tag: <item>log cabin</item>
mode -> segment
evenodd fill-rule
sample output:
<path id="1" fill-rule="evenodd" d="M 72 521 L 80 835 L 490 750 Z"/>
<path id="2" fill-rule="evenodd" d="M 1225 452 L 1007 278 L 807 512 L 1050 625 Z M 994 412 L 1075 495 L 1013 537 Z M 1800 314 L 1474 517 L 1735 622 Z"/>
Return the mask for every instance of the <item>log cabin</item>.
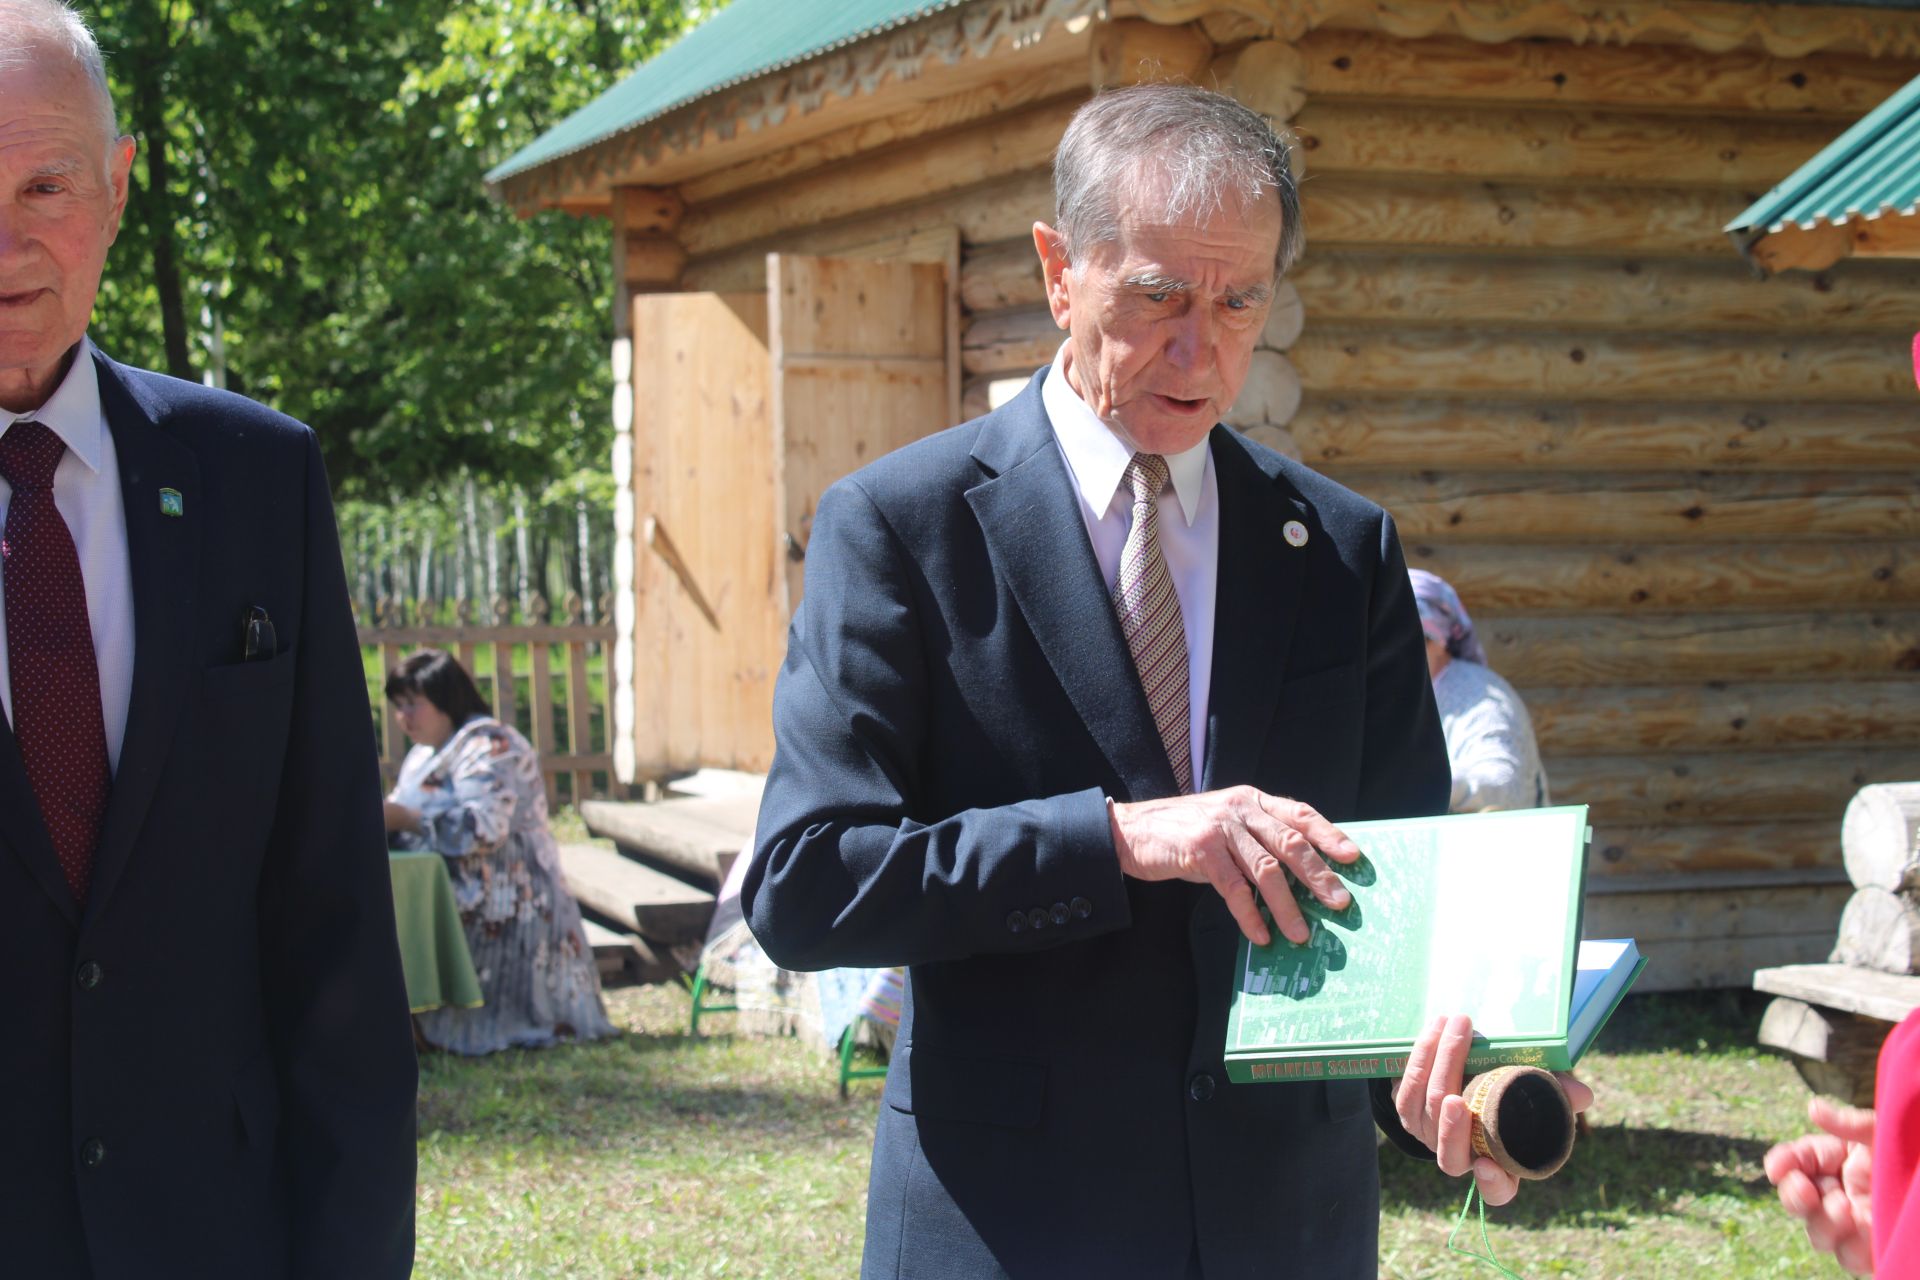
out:
<path id="1" fill-rule="evenodd" d="M 623 781 L 714 765 L 763 770 L 772 751 L 767 712 L 819 491 L 876 454 L 982 411 L 1049 358 L 1060 340 L 1045 309 L 1029 228 L 1051 214 L 1049 158 L 1069 115 L 1093 92 L 1142 79 L 1185 79 L 1232 93 L 1292 132 L 1308 250 L 1280 296 L 1231 424 L 1391 508 L 1412 561 L 1452 580 L 1476 616 L 1493 661 L 1530 703 L 1557 801 L 1592 805 L 1587 933 L 1637 936 L 1652 959 L 1642 989 L 1746 985 L 1756 967 L 1825 958 L 1846 893 L 1838 830 L 1847 799 L 1864 783 L 1920 777 L 1920 441 L 1908 347 L 1920 310 L 1920 262 L 1856 257 L 1766 281 L 1729 251 L 1723 229 L 1756 199 L 1920 73 L 1920 2 L 1757 4 L 1733 0 L 1051 0 L 738 0 L 489 175 L 493 195 L 522 214 L 553 207 L 611 220 L 616 289 L 612 365 L 619 546 L 614 754 Z"/>

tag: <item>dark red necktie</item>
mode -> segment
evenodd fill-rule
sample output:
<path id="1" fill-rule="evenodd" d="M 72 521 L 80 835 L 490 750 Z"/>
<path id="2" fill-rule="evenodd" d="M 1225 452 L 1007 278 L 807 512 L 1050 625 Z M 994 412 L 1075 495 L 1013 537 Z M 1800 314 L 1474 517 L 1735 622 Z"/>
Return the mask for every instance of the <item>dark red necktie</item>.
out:
<path id="1" fill-rule="evenodd" d="M 72 536 L 54 501 L 53 474 L 67 446 L 41 423 L 17 420 L 0 437 L 0 475 L 12 486 L 0 548 L 13 728 L 25 769 L 65 875 L 77 901 L 84 905 L 111 784 L 98 672 L 80 564 Z"/>

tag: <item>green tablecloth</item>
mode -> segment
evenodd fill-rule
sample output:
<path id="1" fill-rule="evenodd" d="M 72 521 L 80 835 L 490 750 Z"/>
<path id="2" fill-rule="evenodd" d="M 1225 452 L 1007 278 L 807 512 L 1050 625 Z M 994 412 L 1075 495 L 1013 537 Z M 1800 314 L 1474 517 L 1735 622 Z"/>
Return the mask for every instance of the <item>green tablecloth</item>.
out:
<path id="1" fill-rule="evenodd" d="M 445 1007 L 474 1008 L 484 1004 L 479 982 L 468 948 L 443 857 L 437 853 L 390 852 L 390 869 L 402 962 L 410 1006 L 414 1013 Z"/>

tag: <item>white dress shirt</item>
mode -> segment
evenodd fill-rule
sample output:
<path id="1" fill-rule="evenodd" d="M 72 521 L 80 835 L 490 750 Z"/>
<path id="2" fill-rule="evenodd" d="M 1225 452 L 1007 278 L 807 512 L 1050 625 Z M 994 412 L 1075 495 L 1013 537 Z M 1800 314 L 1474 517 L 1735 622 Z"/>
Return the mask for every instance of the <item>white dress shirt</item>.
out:
<path id="1" fill-rule="evenodd" d="M 68 445 L 54 476 L 54 501 L 73 539 L 81 568 L 99 679 L 109 767 L 117 773 L 125 733 L 134 662 L 134 614 L 124 504 L 116 452 L 102 407 L 92 344 L 83 338 L 70 370 L 52 397 L 36 411 L 20 415 L 0 408 L 0 437 L 19 419 L 38 420 Z M 12 724 L 12 691 L 5 639 L 4 586 L 0 580 L 0 704 Z M 0 528 L 4 522 L 12 491 L 9 482 L 0 477 Z"/>
<path id="2" fill-rule="evenodd" d="M 1172 492 L 1159 495 L 1158 540 L 1181 611 L 1188 656 L 1192 774 L 1196 790 L 1202 787 L 1215 612 L 1219 534 L 1219 496 L 1207 439 L 1189 449 L 1168 457 Z M 1122 485 L 1132 451 L 1075 392 L 1064 374 L 1064 345 L 1041 385 L 1043 402 L 1057 443 L 1074 480 L 1081 513 L 1110 596 L 1117 581 L 1120 559 L 1132 521 L 1132 493 Z"/>

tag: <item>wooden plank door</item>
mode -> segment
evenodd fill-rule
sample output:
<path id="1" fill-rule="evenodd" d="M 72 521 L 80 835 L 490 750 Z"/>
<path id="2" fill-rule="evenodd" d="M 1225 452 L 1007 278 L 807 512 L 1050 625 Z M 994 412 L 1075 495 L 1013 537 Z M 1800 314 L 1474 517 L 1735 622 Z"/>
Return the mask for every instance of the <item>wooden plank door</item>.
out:
<path id="1" fill-rule="evenodd" d="M 784 604 L 788 612 L 800 602 L 804 559 L 818 497 L 831 482 L 890 451 L 957 422 L 950 383 L 953 371 L 952 267 L 947 263 L 837 259 L 771 254 L 768 265 L 768 300 L 771 322 L 775 518 L 786 566 Z"/>
<path id="2" fill-rule="evenodd" d="M 767 296 L 757 293 L 640 294 L 633 299 L 633 667 L 636 777 L 655 778 L 708 765 L 763 771 L 771 761 L 770 707 L 773 679 L 784 651 L 786 611 L 775 555 L 776 537 Z"/>

